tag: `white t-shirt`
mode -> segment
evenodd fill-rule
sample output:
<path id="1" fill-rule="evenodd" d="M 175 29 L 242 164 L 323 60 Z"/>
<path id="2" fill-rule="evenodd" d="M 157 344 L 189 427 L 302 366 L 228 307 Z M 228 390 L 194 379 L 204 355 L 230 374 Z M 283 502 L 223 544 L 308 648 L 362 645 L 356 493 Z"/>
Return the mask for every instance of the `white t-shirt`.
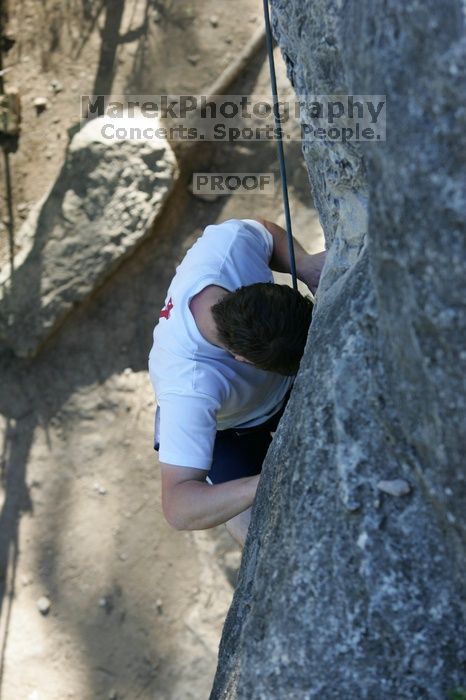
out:
<path id="1" fill-rule="evenodd" d="M 269 231 L 257 221 L 232 219 L 221 224 L 207 226 L 203 234 L 189 250 L 179 266 L 167 292 L 165 304 L 153 333 L 153 344 L 149 357 L 149 374 L 156 395 L 158 406 L 156 414 L 155 441 L 159 443 L 159 457 L 161 462 L 200 469 L 210 469 L 216 431 L 234 427 L 249 427 L 263 423 L 280 409 L 294 378 L 259 369 L 235 359 L 231 354 L 207 341 L 198 329 L 189 306 L 190 300 L 208 285 L 217 285 L 232 291 L 242 286 L 260 282 L 274 282 L 269 263 L 273 250 L 273 240 Z"/>

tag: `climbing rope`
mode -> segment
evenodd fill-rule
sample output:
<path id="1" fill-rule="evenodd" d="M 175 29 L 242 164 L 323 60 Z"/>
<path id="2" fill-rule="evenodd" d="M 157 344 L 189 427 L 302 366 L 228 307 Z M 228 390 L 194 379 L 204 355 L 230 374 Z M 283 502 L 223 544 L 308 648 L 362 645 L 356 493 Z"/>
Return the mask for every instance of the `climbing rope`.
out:
<path id="1" fill-rule="evenodd" d="M 270 22 L 269 7 L 269 0 L 263 0 L 266 36 L 270 75 L 273 100 L 273 109 L 275 125 L 275 132 L 280 173 L 287 235 L 290 264 L 290 268 L 293 284 L 293 288 L 297 290 L 297 282 L 295 258 L 293 241 L 286 172 L 283 144 L 283 134 L 280 119 L 275 67 L 273 52 L 273 41 Z"/>

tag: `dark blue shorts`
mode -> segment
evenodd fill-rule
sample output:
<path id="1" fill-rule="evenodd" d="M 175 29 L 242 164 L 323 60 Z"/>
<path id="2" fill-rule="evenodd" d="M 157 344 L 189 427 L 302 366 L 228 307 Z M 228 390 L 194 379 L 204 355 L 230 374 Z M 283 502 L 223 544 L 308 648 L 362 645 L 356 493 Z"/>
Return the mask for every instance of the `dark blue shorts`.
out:
<path id="1" fill-rule="evenodd" d="M 270 433 L 276 430 L 289 398 L 291 392 L 291 388 L 287 394 L 282 408 L 263 424 L 249 428 L 234 428 L 217 431 L 213 453 L 213 462 L 206 478 L 213 484 L 220 483 L 247 476 L 255 475 L 261 472 L 263 462 L 272 439 Z"/>

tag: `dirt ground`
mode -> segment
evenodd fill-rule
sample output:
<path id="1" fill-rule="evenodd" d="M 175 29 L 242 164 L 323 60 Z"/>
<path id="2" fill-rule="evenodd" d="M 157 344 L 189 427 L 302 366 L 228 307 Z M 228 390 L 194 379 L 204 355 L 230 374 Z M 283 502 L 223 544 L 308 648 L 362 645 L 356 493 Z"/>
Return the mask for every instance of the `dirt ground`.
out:
<path id="1" fill-rule="evenodd" d="M 201 532 L 176 532 L 167 525 L 161 512 L 158 462 L 152 447 L 154 400 L 146 368 L 152 331 L 176 265 L 206 225 L 233 217 L 262 216 L 283 223 L 280 190 L 273 195 L 235 195 L 207 203 L 192 196 L 187 189 L 175 203 L 182 215 L 170 238 L 153 235 L 88 302 L 73 313 L 34 360 L 20 360 L 4 349 L 0 353 L 0 462 L 2 482 L 0 522 L 0 700 L 101 700 L 113 698 L 132 700 L 199 700 L 209 697 L 223 622 L 231 600 L 241 554 L 224 526 Z M 77 123 L 80 93 L 195 93 L 213 82 L 261 22 L 261 2 L 252 0 L 225 1 L 155 2 L 114 0 L 100 3 L 23 0 L 10 6 L 10 26 L 18 42 L 4 59 L 6 83 L 20 87 L 23 101 L 23 131 L 17 152 L 10 156 L 16 228 L 31 205 L 46 192 L 59 170 L 70 130 Z M 287 145 L 291 203 L 295 234 L 310 251 L 323 248 L 321 229 L 311 199 L 298 141 Z M 274 143 L 218 144 L 205 161 L 212 172 L 277 172 Z M 235 93 L 268 92 L 268 66 L 262 50 L 237 82 Z M 34 97 L 47 96 L 50 106 L 38 117 L 33 106 Z M 40 613 L 37 602 L 45 596 L 51 605 L 47 614 Z M 279 86 L 287 85 L 279 53 Z M 54 95 L 50 81 L 58 80 L 63 88 Z M 2 220 L 5 201 L 2 172 Z M 5 247 L 5 222 L 0 237 Z"/>

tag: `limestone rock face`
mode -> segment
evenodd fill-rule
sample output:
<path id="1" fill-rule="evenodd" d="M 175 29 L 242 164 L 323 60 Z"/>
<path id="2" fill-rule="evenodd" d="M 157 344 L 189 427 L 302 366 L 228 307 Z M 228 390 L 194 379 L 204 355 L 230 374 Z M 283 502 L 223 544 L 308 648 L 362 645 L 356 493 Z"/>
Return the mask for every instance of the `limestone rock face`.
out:
<path id="1" fill-rule="evenodd" d="M 35 207 L 17 235 L 18 253 L 15 258 L 13 274 L 6 264 L 0 272 L 0 345 L 10 348 L 19 356 L 32 356 L 42 342 L 76 304 L 82 301 L 106 278 L 119 262 L 133 250 L 149 232 L 152 223 L 161 209 L 177 178 L 176 160 L 168 142 L 162 139 L 146 140 L 132 140 L 131 130 L 146 125 L 135 118 L 112 119 L 100 117 L 86 124 L 72 139 L 61 171 L 47 196 Z M 114 138 L 116 128 L 121 129 L 119 141 Z"/>
<path id="2" fill-rule="evenodd" d="M 465 77 L 466 47 L 461 1 L 381 0 L 272 0 L 274 30 L 288 66 L 288 74 L 298 94 L 387 95 L 387 139 L 377 143 L 303 141 L 313 196 L 326 234 L 329 252 L 320 287 L 320 295 L 296 386 L 264 465 L 234 599 L 224 627 L 212 699 L 446 700 L 452 690 L 466 685 L 466 497 L 465 480 L 466 258 L 464 169 L 466 138 Z"/>

